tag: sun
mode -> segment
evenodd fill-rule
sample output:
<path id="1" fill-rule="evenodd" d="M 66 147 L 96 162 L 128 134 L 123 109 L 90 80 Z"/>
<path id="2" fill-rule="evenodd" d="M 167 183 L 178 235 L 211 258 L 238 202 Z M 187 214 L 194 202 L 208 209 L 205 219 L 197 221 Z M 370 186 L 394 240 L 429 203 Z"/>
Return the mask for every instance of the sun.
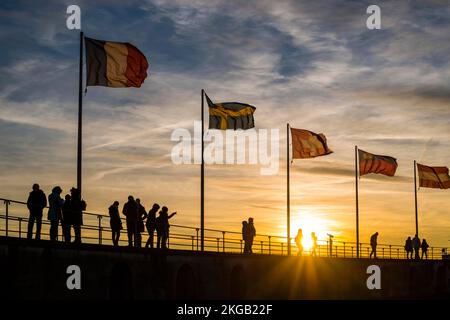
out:
<path id="1" fill-rule="evenodd" d="M 318 239 L 318 243 L 320 246 L 321 240 L 326 240 L 327 236 L 327 233 L 329 233 L 327 220 L 324 219 L 319 216 L 313 214 L 306 211 L 301 211 L 293 220 L 291 224 L 291 234 L 293 238 L 297 235 L 298 229 L 302 229 L 303 237 L 302 244 L 306 252 L 311 249 L 313 245 L 313 241 L 311 235 L 312 232 L 314 232 Z"/>

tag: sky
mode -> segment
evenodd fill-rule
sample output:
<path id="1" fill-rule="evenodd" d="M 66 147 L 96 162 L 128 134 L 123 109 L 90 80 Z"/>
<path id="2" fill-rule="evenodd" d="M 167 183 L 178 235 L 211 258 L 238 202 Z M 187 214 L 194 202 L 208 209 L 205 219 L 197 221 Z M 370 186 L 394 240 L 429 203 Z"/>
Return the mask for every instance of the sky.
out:
<path id="1" fill-rule="evenodd" d="M 0 197 L 24 201 L 35 181 L 48 193 L 54 185 L 60 185 L 66 193 L 76 182 L 79 32 L 66 29 L 67 5 L 80 5 L 82 30 L 91 38 L 132 43 L 145 54 L 149 62 L 149 75 L 141 88 L 121 88 L 89 87 L 83 98 L 83 196 L 91 212 L 105 213 L 115 199 L 123 204 L 129 194 L 139 197 L 148 209 L 155 201 L 178 213 L 172 223 L 198 227 L 200 206 L 200 166 L 196 164 L 174 164 L 171 159 L 173 131 L 182 127 L 193 132 L 194 122 L 200 120 L 200 90 L 204 88 L 213 101 L 241 101 L 255 106 L 256 129 L 279 129 L 279 172 L 274 175 L 261 175 L 261 165 L 205 165 L 205 227 L 240 231 L 241 221 L 253 216 L 258 233 L 284 235 L 286 231 L 286 125 L 325 134 L 333 154 L 319 158 L 293 161 L 291 165 L 291 195 L 292 233 L 299 227 L 318 232 L 320 239 L 332 232 L 341 241 L 355 241 L 355 194 L 354 145 L 373 153 L 394 156 L 400 164 L 395 177 L 372 175 L 360 178 L 360 240 L 368 242 L 370 235 L 378 230 L 380 243 L 403 244 L 406 237 L 414 235 L 414 209 L 413 160 L 428 165 L 450 166 L 450 7 L 448 1 L 265 1 L 196 0 L 108 1 L 17 1 L 3 0 L 0 5 Z M 418 191 L 420 234 L 433 246 L 449 246 L 450 236 L 449 191 L 423 188 Z M 366 9 L 372 3 L 381 7 L 381 30 L 368 30 Z"/>

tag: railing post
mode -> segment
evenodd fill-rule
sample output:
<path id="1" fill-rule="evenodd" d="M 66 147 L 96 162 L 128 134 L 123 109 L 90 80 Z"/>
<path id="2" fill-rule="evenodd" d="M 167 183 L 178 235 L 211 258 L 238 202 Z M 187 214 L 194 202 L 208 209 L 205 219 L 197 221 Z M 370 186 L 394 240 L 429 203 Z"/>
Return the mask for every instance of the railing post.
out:
<path id="1" fill-rule="evenodd" d="M 399 259 L 399 249 L 397 247 L 397 259 Z"/>
<path id="2" fill-rule="evenodd" d="M 101 223 L 102 217 L 101 215 L 97 215 L 98 220 L 99 236 L 98 241 L 99 239 L 99 243 L 101 246 L 102 242 L 102 228 Z"/>
<path id="3" fill-rule="evenodd" d="M 20 218 L 18 219 L 19 221 L 19 238 L 21 238 L 21 232 L 22 234 L 21 228 L 22 230 L 21 226 L 22 228 L 22 220 L 24 219 Z"/>
<path id="4" fill-rule="evenodd" d="M 384 250 L 385 248 L 383 246 L 382 251 L 382 258 L 384 258 Z"/>
<path id="5" fill-rule="evenodd" d="M 5 213 L 6 217 L 5 224 L 6 237 L 8 237 L 8 232 L 9 216 L 9 209 L 10 201 L 8 200 L 4 200 L 5 208 Z"/>
<path id="6" fill-rule="evenodd" d="M 391 247 L 393 246 L 389 245 L 389 259 L 393 258 L 391 256 Z"/>
<path id="7" fill-rule="evenodd" d="M 225 231 L 222 231 L 222 242 L 223 252 L 225 252 Z"/>
<path id="8" fill-rule="evenodd" d="M 192 251 L 194 251 L 194 238 L 196 237 L 192 236 L 191 235 L 192 243 Z"/>
<path id="9" fill-rule="evenodd" d="M 335 247 L 336 257 L 338 257 L 338 247 L 336 244 Z"/>
<path id="10" fill-rule="evenodd" d="M 344 247 L 344 255 L 343 255 L 345 259 L 346 255 L 346 243 L 345 242 L 343 243 Z"/>
<path id="11" fill-rule="evenodd" d="M 243 241 L 244 240 L 240 239 L 240 250 L 242 254 L 243 252 Z"/>
<path id="12" fill-rule="evenodd" d="M 268 236 L 269 242 L 269 256 L 271 253 L 271 236 Z"/>
<path id="13" fill-rule="evenodd" d="M 284 251 L 283 248 L 284 250 L 283 243 L 283 242 L 281 242 L 281 255 L 285 254 L 284 253 Z"/>
<path id="14" fill-rule="evenodd" d="M 351 246 L 351 250 L 352 254 L 351 255 L 353 259 L 353 248 L 354 250 L 353 246 Z"/>
<path id="15" fill-rule="evenodd" d="M 261 245 L 261 254 L 263 254 L 263 241 L 260 241 Z"/>
<path id="16" fill-rule="evenodd" d="M 199 228 L 196 228 L 196 249 L 198 252 L 199 248 Z"/>
<path id="17" fill-rule="evenodd" d="M 431 258 L 433 261 L 434 257 L 434 247 L 431 247 Z"/>
<path id="18" fill-rule="evenodd" d="M 216 238 L 217 240 L 217 252 L 220 252 L 220 238 Z"/>

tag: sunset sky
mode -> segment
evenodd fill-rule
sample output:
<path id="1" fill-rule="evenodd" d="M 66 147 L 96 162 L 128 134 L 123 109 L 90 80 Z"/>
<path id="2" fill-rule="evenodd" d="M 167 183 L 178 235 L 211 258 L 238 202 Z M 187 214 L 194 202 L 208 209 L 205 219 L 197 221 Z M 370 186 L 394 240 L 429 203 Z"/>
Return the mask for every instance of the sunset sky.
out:
<path id="1" fill-rule="evenodd" d="M 105 213 L 114 199 L 123 204 L 129 194 L 139 197 L 148 209 L 154 201 L 179 212 L 172 223 L 199 226 L 200 206 L 200 165 L 174 165 L 171 160 L 171 150 L 177 144 L 170 139 L 173 129 L 184 128 L 193 131 L 194 121 L 200 120 L 200 90 L 204 88 L 213 101 L 239 101 L 254 105 L 256 129 L 280 129 L 280 167 L 277 175 L 262 176 L 259 165 L 207 165 L 205 171 L 206 227 L 239 231 L 243 219 L 253 216 L 258 233 L 284 235 L 286 230 L 286 124 L 326 135 L 333 154 L 319 158 L 294 161 L 291 168 L 291 196 L 292 234 L 298 227 L 317 232 L 321 240 L 330 232 L 340 240 L 355 241 L 355 213 L 354 145 L 368 152 L 396 157 L 399 165 L 396 177 L 372 175 L 360 178 L 360 223 L 361 241 L 368 242 L 370 235 L 378 230 L 380 243 L 403 244 L 406 237 L 414 235 L 413 161 L 433 166 L 450 166 L 450 7 L 447 1 L 264 1 L 197 0 L 109 1 L 2 1 L 0 5 L 0 197 L 25 201 L 32 184 L 38 182 L 47 193 L 57 184 L 66 192 L 76 184 L 76 135 L 77 129 L 79 32 L 66 29 L 66 7 L 78 3 L 82 12 L 82 28 L 86 36 L 98 39 L 133 43 L 149 60 L 149 75 L 142 87 L 125 89 L 89 87 L 84 98 L 84 172 L 83 196 L 88 204 L 88 211 Z M 418 193 L 420 234 L 433 246 L 450 246 L 450 190 L 420 189 Z M 381 6 L 382 30 L 368 30 L 366 9 L 371 3 Z"/>

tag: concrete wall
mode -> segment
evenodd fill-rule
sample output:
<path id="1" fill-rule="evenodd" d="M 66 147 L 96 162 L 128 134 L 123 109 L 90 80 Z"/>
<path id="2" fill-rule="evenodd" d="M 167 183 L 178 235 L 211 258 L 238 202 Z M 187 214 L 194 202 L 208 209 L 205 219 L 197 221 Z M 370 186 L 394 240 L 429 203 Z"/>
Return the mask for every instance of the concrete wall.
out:
<path id="1" fill-rule="evenodd" d="M 0 297 L 34 299 L 169 299 L 183 298 L 200 299 L 367 299 L 450 298 L 450 261 L 423 261 L 350 259 L 336 258 L 287 257 L 260 255 L 245 256 L 237 254 L 209 253 L 201 254 L 189 251 L 173 251 L 141 250 L 92 245 L 83 245 L 79 247 L 67 246 L 61 243 L 52 244 L 46 241 L 28 242 L 24 240 L 0 238 Z M 78 265 L 81 269 L 82 290 L 68 290 L 66 286 L 66 268 L 70 265 Z M 381 267 L 381 290 L 368 290 L 366 284 L 368 266 L 374 264 Z"/>

